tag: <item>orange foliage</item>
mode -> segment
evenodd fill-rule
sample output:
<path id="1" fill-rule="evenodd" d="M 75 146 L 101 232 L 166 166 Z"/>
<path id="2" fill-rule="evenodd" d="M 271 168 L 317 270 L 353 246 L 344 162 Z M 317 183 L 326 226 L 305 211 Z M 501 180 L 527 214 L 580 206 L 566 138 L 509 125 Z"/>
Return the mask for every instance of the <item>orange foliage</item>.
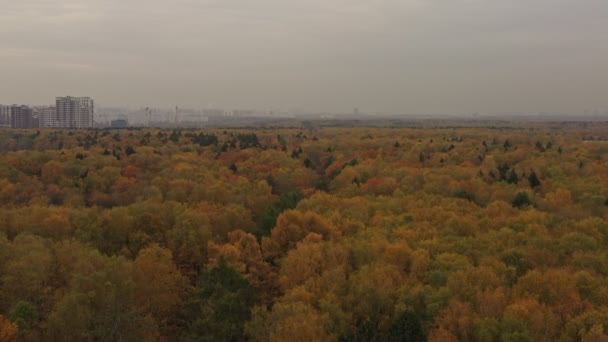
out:
<path id="1" fill-rule="evenodd" d="M 18 341 L 18 326 L 14 323 L 11 322 L 7 319 L 4 316 L 0 315 L 0 342 L 14 342 Z"/>

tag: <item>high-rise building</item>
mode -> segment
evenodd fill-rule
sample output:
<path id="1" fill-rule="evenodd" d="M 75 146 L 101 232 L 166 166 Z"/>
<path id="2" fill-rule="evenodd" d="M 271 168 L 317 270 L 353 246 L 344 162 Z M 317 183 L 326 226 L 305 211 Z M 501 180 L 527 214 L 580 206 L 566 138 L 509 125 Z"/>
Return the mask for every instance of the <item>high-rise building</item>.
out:
<path id="1" fill-rule="evenodd" d="M 11 126 L 11 106 L 5 105 L 0 105 L 0 128 L 10 128 Z"/>
<path id="2" fill-rule="evenodd" d="M 24 105 L 20 106 L 18 105 L 14 105 L 10 107 L 11 109 L 10 115 L 11 117 L 11 128 L 33 128 L 33 121 L 32 119 L 33 113 L 31 108 Z"/>
<path id="3" fill-rule="evenodd" d="M 56 115 L 59 123 L 59 127 L 64 128 L 89 128 L 93 127 L 94 105 L 94 101 L 89 97 L 74 97 L 69 96 L 65 97 L 56 97 Z"/>
<path id="4" fill-rule="evenodd" d="M 37 117 L 39 121 L 39 127 L 44 128 L 57 128 L 61 127 L 57 114 L 56 108 L 51 106 L 42 106 L 40 107 L 34 107 L 33 109 L 34 117 Z"/>

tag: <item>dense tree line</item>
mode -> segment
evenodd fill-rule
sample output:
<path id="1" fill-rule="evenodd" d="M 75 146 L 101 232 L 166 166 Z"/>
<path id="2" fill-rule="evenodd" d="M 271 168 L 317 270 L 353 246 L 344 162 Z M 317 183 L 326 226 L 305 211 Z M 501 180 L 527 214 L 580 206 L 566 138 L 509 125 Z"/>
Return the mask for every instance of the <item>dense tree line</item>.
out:
<path id="1" fill-rule="evenodd" d="M 608 339 L 608 152 L 604 126 L 560 129 L 532 125 L 514 128 L 368 129 L 313 128 L 269 130 L 0 130 L 0 341 L 105 341 L 244 341 L 596 341 Z"/>

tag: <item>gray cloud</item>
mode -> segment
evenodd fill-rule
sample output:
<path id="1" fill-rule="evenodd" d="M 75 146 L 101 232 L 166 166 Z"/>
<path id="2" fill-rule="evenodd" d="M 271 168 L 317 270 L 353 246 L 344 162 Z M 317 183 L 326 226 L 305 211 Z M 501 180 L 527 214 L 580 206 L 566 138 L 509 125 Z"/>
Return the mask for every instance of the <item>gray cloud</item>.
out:
<path id="1" fill-rule="evenodd" d="M 294 108 L 309 110 L 348 111 L 355 107 L 370 111 L 401 113 L 536 112 L 540 111 L 579 112 L 586 108 L 607 108 L 608 71 L 608 2 L 601 0 L 316 0 L 299 1 L 279 0 L 177 0 L 169 2 L 156 0 L 45 0 L 0 1 L 0 74 L 11 82 L 0 82 L 0 102 L 46 103 L 61 94 L 92 95 L 100 104 L 205 106 L 210 103 L 227 107 Z"/>

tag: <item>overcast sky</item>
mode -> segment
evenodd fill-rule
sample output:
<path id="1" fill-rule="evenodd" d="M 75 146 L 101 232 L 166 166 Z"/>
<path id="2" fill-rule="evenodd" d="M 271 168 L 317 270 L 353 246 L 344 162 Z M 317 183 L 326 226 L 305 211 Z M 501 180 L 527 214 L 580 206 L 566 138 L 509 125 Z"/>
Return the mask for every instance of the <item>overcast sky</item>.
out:
<path id="1" fill-rule="evenodd" d="M 51 104 L 57 95 L 93 96 L 99 106 L 123 105 L 244 108 L 315 111 L 350 112 L 356 107 L 365 112 L 409 113 L 548 112 L 580 113 L 587 109 L 608 110 L 608 0 L 171 0 L 0 0 L 0 103 Z"/>

